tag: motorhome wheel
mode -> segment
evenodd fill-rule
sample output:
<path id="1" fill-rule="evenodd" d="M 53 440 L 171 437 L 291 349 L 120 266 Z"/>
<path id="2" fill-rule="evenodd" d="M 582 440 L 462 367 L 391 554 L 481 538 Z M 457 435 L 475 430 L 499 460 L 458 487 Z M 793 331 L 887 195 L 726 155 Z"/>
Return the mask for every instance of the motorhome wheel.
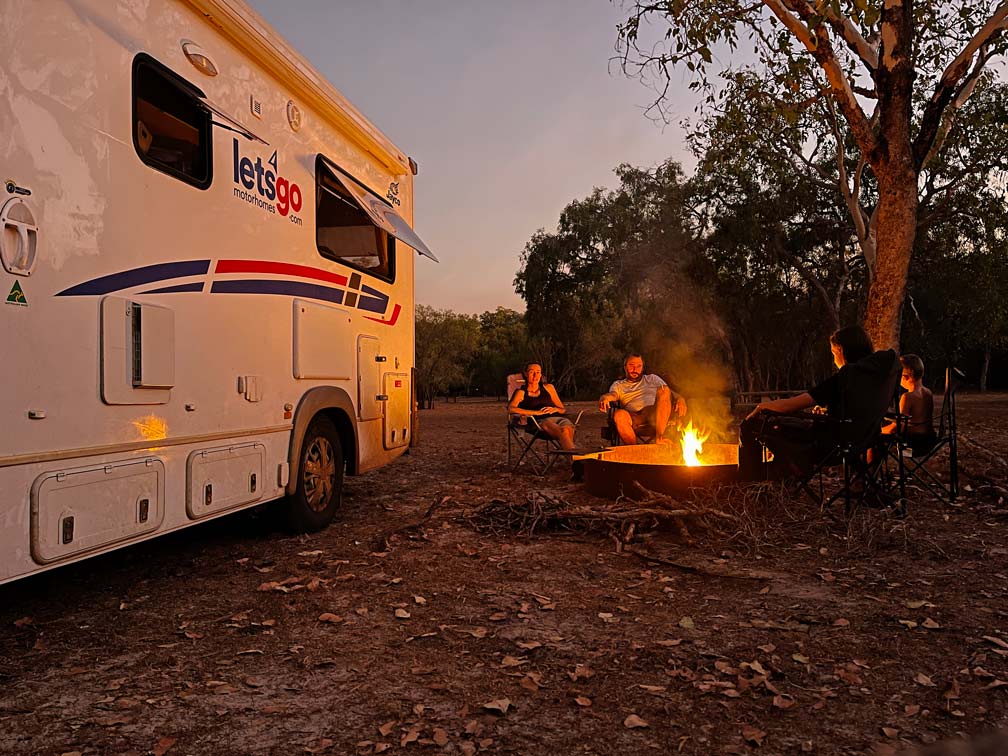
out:
<path id="1" fill-rule="evenodd" d="M 288 517 L 291 528 L 300 532 L 312 532 L 322 529 L 331 522 L 341 502 L 344 467 L 343 454 L 336 428 L 330 420 L 324 417 L 317 417 L 310 423 L 302 443 L 297 487 L 288 510 Z"/>

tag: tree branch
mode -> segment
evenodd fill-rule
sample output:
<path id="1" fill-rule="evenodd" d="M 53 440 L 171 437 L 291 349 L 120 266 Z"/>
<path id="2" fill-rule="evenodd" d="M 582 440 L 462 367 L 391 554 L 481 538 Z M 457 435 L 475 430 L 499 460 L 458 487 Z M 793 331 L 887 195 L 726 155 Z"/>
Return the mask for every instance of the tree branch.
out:
<path id="1" fill-rule="evenodd" d="M 981 75 L 987 63 L 994 54 L 990 49 L 989 45 L 984 44 L 980 49 L 972 70 L 959 89 L 958 93 L 942 115 L 940 125 L 931 147 L 923 161 L 920 167 L 922 168 L 930 163 L 940 150 L 955 121 L 958 112 L 974 92 Z"/>
<path id="2" fill-rule="evenodd" d="M 778 255 L 793 266 L 803 280 L 813 287 L 824 303 L 830 310 L 831 316 L 837 326 L 839 325 L 839 315 L 832 306 L 832 299 L 820 279 L 810 267 L 803 262 L 795 255 L 788 250 L 784 242 L 783 232 L 777 228 L 771 236 L 773 246 Z"/>
<path id="3" fill-rule="evenodd" d="M 831 89 L 847 120 L 862 152 L 870 154 L 875 148 L 876 138 L 869 126 L 868 120 L 832 47 L 826 27 L 818 23 L 814 37 L 806 25 L 812 23 L 814 14 L 812 8 L 803 0 L 763 0 L 764 3 L 785 26 L 799 42 L 803 44 L 823 70 Z"/>
<path id="4" fill-rule="evenodd" d="M 868 42 L 849 18 L 845 16 L 838 16 L 833 8 L 827 4 L 819 2 L 817 6 L 817 12 L 822 13 L 835 32 L 845 41 L 849 49 L 854 52 L 870 71 L 874 72 L 878 66 L 878 52 L 877 47 Z"/>
<path id="5" fill-rule="evenodd" d="M 983 53 L 983 48 L 996 38 L 1008 24 L 1008 0 L 1002 0 L 993 14 L 956 57 L 945 69 L 926 107 L 922 118 L 920 130 L 913 144 L 913 156 L 918 170 L 922 167 L 938 135 L 944 111 L 957 95 L 966 90 L 968 83 L 960 84 L 975 56 L 980 53 L 979 61 L 986 63 Z"/>

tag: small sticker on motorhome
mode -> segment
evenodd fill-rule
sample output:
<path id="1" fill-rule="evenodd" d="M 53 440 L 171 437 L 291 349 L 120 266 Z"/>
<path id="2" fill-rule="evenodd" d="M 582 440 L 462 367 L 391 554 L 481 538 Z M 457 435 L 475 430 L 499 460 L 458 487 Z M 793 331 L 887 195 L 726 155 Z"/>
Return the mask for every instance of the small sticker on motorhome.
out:
<path id="1" fill-rule="evenodd" d="M 6 303 L 21 306 L 28 306 L 28 303 L 23 291 L 18 280 L 15 280 L 6 300 Z"/>

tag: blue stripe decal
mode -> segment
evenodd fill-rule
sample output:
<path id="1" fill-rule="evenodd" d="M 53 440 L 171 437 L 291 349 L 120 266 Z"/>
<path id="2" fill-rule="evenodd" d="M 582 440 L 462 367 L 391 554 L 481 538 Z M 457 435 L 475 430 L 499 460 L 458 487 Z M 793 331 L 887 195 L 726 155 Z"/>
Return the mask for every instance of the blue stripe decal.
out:
<path id="1" fill-rule="evenodd" d="M 344 290 L 301 282 L 281 280 L 217 280 L 212 285 L 211 293 L 242 293 L 267 294 L 304 297 L 333 302 L 339 304 L 343 304 Z"/>
<path id="2" fill-rule="evenodd" d="M 61 291 L 55 296 L 79 296 L 104 294 L 168 279 L 207 274 L 211 260 L 194 260 L 190 261 L 157 264 L 134 269 L 93 279 Z"/>
<path id="3" fill-rule="evenodd" d="M 199 281 L 198 282 L 188 283 L 165 287 L 139 292 L 143 294 L 176 293 L 177 292 L 202 292 L 205 282 Z"/>
<path id="4" fill-rule="evenodd" d="M 388 298 L 377 299 L 375 298 L 361 296 L 358 301 L 357 308 L 363 310 L 372 312 L 382 314 L 386 311 L 388 304 Z"/>
<path id="5" fill-rule="evenodd" d="M 366 285 L 362 285 L 361 291 L 372 296 L 361 296 L 357 305 L 358 309 L 364 310 L 381 314 L 385 313 L 387 309 L 389 299 L 387 295 L 378 290 Z"/>

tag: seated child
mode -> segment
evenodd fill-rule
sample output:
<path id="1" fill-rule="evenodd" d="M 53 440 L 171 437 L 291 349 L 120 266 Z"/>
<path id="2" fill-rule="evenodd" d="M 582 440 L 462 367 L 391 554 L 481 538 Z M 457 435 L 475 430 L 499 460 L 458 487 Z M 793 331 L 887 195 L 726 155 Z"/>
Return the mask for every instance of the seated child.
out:
<path id="1" fill-rule="evenodd" d="M 908 417 L 906 432 L 908 443 L 914 456 L 926 455 L 934 446 L 937 440 L 933 424 L 933 411 L 934 405 L 932 392 L 923 385 L 924 363 L 918 355 L 907 354 L 900 357 L 902 367 L 901 384 L 906 393 L 901 396 L 899 404 L 899 412 Z M 885 427 L 884 432 L 895 432 L 895 423 Z"/>

